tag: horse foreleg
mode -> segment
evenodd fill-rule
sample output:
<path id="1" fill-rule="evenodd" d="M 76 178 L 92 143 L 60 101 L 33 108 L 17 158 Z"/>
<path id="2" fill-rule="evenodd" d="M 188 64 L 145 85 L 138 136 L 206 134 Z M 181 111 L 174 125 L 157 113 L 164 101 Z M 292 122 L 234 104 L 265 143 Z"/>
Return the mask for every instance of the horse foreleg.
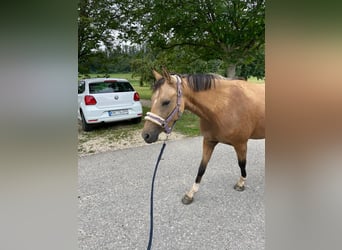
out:
<path id="1" fill-rule="evenodd" d="M 247 141 L 246 143 L 235 145 L 234 148 L 236 152 L 238 160 L 238 164 L 240 168 L 241 171 L 241 175 L 238 181 L 234 186 L 234 189 L 238 191 L 244 191 L 245 189 L 245 182 L 247 177 L 246 168 L 246 164 L 247 146 Z"/>
<path id="2" fill-rule="evenodd" d="M 182 200 L 183 204 L 188 204 L 192 203 L 194 195 L 198 190 L 199 189 L 199 185 L 203 175 L 204 175 L 207 165 L 211 157 L 212 153 L 214 149 L 217 144 L 217 142 L 207 141 L 209 140 L 204 139 L 203 142 L 203 151 L 202 158 L 195 181 L 195 182 L 190 190 L 184 196 Z"/>

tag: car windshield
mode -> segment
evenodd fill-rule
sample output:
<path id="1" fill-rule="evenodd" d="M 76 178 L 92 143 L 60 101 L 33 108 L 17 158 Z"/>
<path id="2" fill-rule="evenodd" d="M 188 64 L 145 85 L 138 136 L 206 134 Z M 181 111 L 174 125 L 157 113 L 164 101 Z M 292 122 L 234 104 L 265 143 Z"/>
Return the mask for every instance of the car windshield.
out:
<path id="1" fill-rule="evenodd" d="M 89 93 L 93 94 L 104 93 L 126 92 L 128 92 L 135 91 L 129 82 L 111 81 L 103 81 L 105 82 L 101 82 L 91 83 L 89 85 Z"/>

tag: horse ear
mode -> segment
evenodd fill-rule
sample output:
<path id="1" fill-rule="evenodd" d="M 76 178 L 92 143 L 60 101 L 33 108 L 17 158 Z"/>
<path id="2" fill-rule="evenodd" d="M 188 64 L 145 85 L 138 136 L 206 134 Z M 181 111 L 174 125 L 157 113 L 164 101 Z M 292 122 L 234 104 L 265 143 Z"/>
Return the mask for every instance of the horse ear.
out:
<path id="1" fill-rule="evenodd" d="M 163 79 L 163 76 L 159 74 L 156 70 L 153 69 L 152 72 L 154 76 L 157 81 L 161 79 L 162 77 Z"/>
<path id="2" fill-rule="evenodd" d="M 162 73 L 164 78 L 168 80 L 169 84 L 171 81 L 171 77 L 165 66 L 163 66 L 162 69 L 163 73 Z"/>

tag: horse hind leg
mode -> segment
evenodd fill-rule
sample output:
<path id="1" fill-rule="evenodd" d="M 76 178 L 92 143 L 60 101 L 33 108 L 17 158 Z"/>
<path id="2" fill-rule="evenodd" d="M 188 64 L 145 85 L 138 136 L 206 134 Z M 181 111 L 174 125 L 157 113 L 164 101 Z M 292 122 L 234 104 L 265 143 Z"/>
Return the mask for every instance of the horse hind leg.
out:
<path id="1" fill-rule="evenodd" d="M 217 144 L 217 142 L 207 141 L 209 140 L 204 139 L 203 142 L 203 151 L 202 158 L 198 171 L 195 181 L 190 190 L 186 193 L 182 199 L 182 203 L 186 205 L 191 204 L 195 193 L 198 192 L 200 182 L 201 182 L 202 177 L 204 174 L 208 163 L 211 157 L 212 153 L 214 149 Z"/>
<path id="2" fill-rule="evenodd" d="M 241 175 L 239 179 L 235 185 L 234 184 L 234 189 L 238 191 L 244 191 L 245 189 L 245 182 L 247 178 L 246 168 L 246 164 L 247 146 L 247 141 L 246 143 L 235 145 L 234 148 L 236 152 L 238 160 L 238 164 L 240 168 L 241 172 Z"/>

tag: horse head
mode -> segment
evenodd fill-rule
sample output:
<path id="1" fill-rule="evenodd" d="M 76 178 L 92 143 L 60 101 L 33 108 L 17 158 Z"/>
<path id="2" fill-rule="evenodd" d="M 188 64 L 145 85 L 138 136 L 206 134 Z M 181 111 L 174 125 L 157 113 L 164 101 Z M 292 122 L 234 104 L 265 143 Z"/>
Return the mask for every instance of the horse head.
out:
<path id="1" fill-rule="evenodd" d="M 170 134 L 175 123 L 180 117 L 184 109 L 184 101 L 182 97 L 182 93 L 181 78 L 177 75 L 171 75 L 164 67 L 163 69 L 162 75 L 154 70 L 152 72 L 156 80 L 156 81 L 153 87 L 153 93 L 151 99 L 151 111 L 146 114 L 144 127 L 142 132 L 142 136 L 146 143 L 152 143 L 158 140 L 158 137 L 161 132 L 164 132 Z"/>

